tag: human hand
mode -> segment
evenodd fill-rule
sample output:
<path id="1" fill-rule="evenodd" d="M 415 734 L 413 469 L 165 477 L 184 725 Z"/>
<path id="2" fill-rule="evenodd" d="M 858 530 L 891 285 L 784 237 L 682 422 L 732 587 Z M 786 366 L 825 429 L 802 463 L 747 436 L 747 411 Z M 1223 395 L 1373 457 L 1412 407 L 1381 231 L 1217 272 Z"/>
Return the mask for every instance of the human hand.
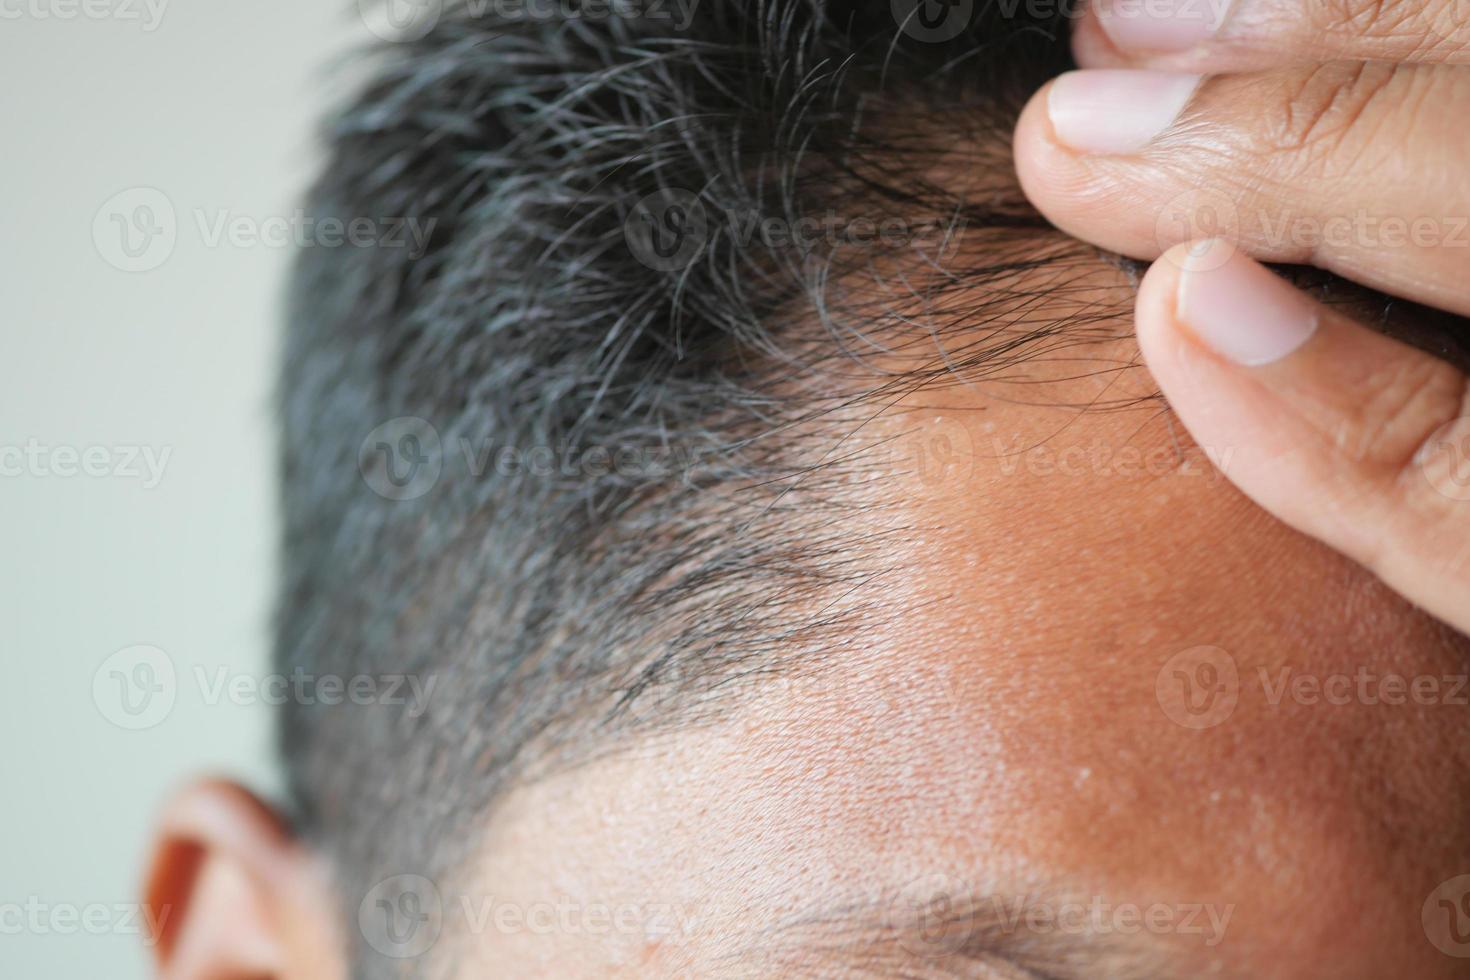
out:
<path id="1" fill-rule="evenodd" d="M 1470 315 L 1470 93 L 1470 3 L 1454 0 L 1389 5 L 1365 0 L 1237 0 L 1227 12 L 1214 0 L 1103 0 L 1078 23 L 1073 46 L 1084 69 L 1052 81 L 1026 108 L 1016 130 L 1017 170 L 1031 200 L 1061 229 L 1113 251 L 1156 261 L 1140 287 L 1135 316 L 1142 354 L 1173 408 L 1198 443 L 1232 449 L 1225 475 L 1274 515 L 1363 563 L 1399 592 L 1460 630 L 1470 631 L 1470 378 L 1450 364 L 1379 334 L 1294 288 L 1254 260 L 1311 264 L 1374 288 L 1461 315 Z"/>

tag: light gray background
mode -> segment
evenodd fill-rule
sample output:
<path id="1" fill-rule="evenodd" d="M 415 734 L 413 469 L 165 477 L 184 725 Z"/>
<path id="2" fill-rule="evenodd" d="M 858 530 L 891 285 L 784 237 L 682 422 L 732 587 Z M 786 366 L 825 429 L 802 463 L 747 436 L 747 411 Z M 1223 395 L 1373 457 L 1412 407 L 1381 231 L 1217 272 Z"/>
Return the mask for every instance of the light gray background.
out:
<path id="1" fill-rule="evenodd" d="M 165 794 L 195 772 L 220 772 L 273 788 L 269 706 L 211 696 L 217 680 L 263 674 L 275 534 L 270 392 L 288 247 L 210 243 L 203 232 L 222 218 L 287 219 L 316 164 L 313 120 L 347 85 L 326 70 L 341 54 L 371 39 L 351 0 L 168 0 L 157 22 L 139 0 L 0 0 L 0 110 L 3 285 L 0 296 L 0 626 L 5 686 L 0 722 L 4 799 L 0 807 L 0 976 L 133 980 L 150 974 L 134 910 L 151 819 Z M 118 233 L 107 210 L 114 195 L 141 186 L 162 194 L 175 211 L 177 238 L 157 269 L 130 273 L 116 268 Z M 158 649 L 175 670 L 172 707 L 158 717 L 120 715 L 109 672 L 133 669 L 114 653 L 141 643 Z M 169 453 L 161 481 L 130 475 L 126 452 Z M 90 446 L 94 474 L 63 475 Z"/>

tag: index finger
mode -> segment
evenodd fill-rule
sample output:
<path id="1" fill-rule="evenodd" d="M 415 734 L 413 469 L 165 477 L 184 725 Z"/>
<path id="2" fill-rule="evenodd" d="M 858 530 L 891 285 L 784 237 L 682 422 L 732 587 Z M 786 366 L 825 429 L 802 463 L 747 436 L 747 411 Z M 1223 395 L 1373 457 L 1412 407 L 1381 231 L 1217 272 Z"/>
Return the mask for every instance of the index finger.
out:
<path id="1" fill-rule="evenodd" d="M 1136 313 L 1138 340 L 1148 366 L 1177 415 L 1200 444 L 1231 449 L 1223 472 L 1240 489 L 1279 519 L 1362 563 L 1402 595 L 1461 631 L 1470 630 L 1470 380 L 1453 366 L 1375 332 L 1316 302 L 1222 241 L 1183 244 L 1151 267 L 1140 289 Z"/>
<path id="2" fill-rule="evenodd" d="M 1197 72 L 1248 71 L 1287 65 L 1341 60 L 1470 65 L 1470 0 L 1154 0 L 1093 0 L 1074 27 L 1073 46 L 1078 63 L 1085 67 L 1149 67 Z"/>

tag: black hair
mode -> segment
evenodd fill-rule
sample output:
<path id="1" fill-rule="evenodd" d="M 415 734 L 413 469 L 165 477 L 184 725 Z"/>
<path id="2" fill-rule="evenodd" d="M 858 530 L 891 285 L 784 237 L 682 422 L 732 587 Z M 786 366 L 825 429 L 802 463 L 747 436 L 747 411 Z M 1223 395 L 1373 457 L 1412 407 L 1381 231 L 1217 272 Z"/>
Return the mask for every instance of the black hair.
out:
<path id="1" fill-rule="evenodd" d="M 298 825 L 332 857 L 352 916 L 364 891 L 385 874 L 440 874 L 465 855 L 498 795 L 519 781 L 699 719 L 800 663 L 840 661 L 854 616 L 881 617 L 886 538 L 905 530 L 855 510 L 850 489 L 873 463 L 848 440 L 877 405 L 957 373 L 1007 365 L 1063 326 L 1031 311 L 1041 296 L 1065 294 L 1073 272 L 1097 254 L 1050 231 L 1015 186 L 1008 140 L 1019 107 L 1047 79 L 1067 67 L 1067 9 L 1051 4 L 696 0 L 687 25 L 641 7 L 575 5 L 554 18 L 490 16 L 470 2 L 452 4 L 425 35 L 380 46 L 365 90 L 330 123 L 328 164 L 309 201 L 312 215 L 371 219 L 384 233 L 374 246 L 304 250 L 294 280 L 281 397 L 284 444 L 284 581 L 276 646 L 279 669 L 324 675 L 433 678 L 426 704 L 289 704 L 280 738 Z M 1078 309 L 1067 326 L 1075 338 L 1116 311 Z M 407 222 L 427 235 L 416 249 L 391 235 Z"/>

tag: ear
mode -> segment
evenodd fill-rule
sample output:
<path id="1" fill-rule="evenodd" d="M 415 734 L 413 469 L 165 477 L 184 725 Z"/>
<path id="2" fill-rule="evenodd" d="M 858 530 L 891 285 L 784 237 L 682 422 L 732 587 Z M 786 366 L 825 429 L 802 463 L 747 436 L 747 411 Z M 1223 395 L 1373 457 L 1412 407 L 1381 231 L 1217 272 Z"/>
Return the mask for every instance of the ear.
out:
<path id="1" fill-rule="evenodd" d="M 160 978 L 171 980 L 344 980 L 346 973 L 337 930 L 338 907 L 319 862 L 293 838 L 282 820 L 265 804 L 240 786 L 222 781 L 206 781 L 189 786 L 173 798 L 163 811 L 143 896 Z"/>

